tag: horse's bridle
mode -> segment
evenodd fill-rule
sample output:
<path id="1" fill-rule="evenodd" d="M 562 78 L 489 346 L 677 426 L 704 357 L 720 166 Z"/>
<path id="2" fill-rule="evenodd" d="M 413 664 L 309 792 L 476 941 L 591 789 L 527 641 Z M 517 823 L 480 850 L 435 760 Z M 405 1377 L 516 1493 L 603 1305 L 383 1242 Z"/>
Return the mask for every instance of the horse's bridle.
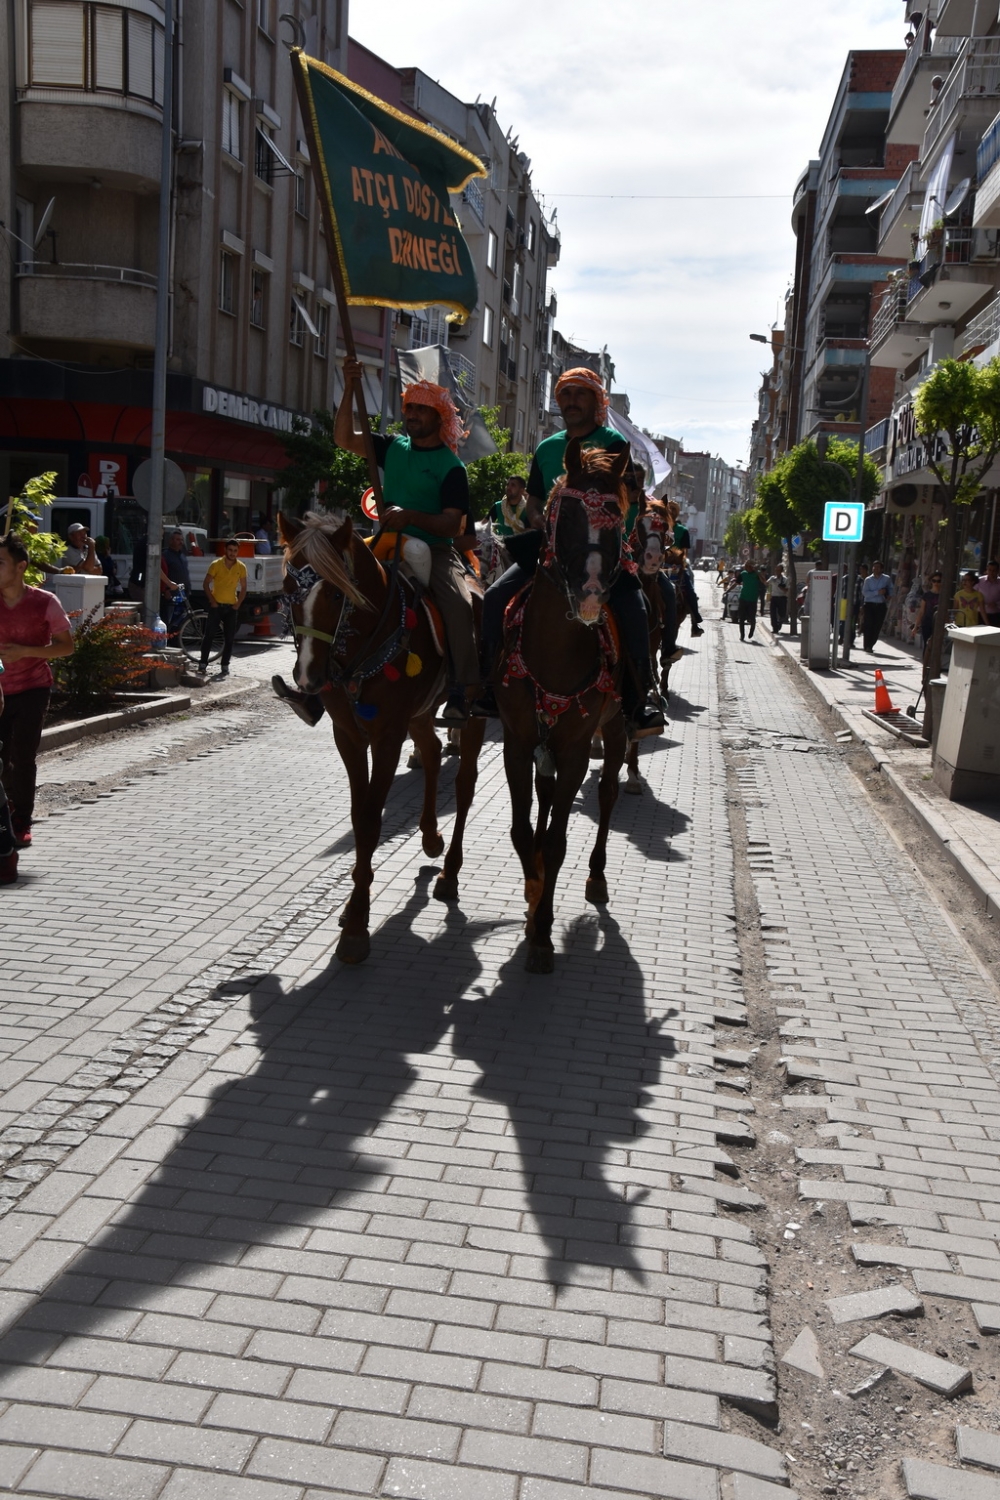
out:
<path id="1" fill-rule="evenodd" d="M 561 501 L 565 498 L 576 499 L 582 502 L 590 525 L 599 531 L 618 527 L 622 529 L 619 540 L 618 561 L 612 570 L 607 586 L 609 593 L 621 572 L 624 541 L 624 530 L 620 509 L 616 516 L 608 506 L 609 494 L 592 488 L 585 491 L 564 487 L 552 497 L 546 519 L 546 547 L 540 565 L 542 571 L 561 588 L 569 604 L 573 618 L 577 617 L 575 596 L 561 566 L 556 549 L 556 535 L 560 513 Z M 586 552 L 601 551 L 598 547 L 588 544 Z"/>

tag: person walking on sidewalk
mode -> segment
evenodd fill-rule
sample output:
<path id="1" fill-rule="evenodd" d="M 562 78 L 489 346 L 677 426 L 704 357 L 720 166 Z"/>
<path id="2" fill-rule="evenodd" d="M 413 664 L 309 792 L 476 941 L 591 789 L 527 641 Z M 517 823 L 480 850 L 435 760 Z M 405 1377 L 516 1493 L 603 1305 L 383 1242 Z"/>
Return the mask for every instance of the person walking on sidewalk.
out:
<path id="1" fill-rule="evenodd" d="M 74 645 L 69 620 L 55 595 L 24 583 L 29 551 L 18 533 L 11 533 L 0 541 L 0 663 L 3 669 L 3 708 L 0 714 L 0 776 L 10 802 L 12 827 L 17 848 L 31 845 L 31 826 L 35 797 L 37 755 L 53 682 L 50 661 L 72 655 Z"/>
<path id="2" fill-rule="evenodd" d="M 862 588 L 863 614 L 862 627 L 863 649 L 873 655 L 875 643 L 878 639 L 884 624 L 893 585 L 889 576 L 885 574 L 880 560 L 874 560 L 871 573 L 864 581 Z"/>
<path id="3" fill-rule="evenodd" d="M 929 586 L 922 594 L 911 634 L 911 640 L 915 638 L 919 631 L 925 658 L 933 630 L 936 611 L 939 606 L 942 576 L 939 572 L 932 575 Z"/>
<path id="4" fill-rule="evenodd" d="M 1000 627 L 1000 579 L 997 561 L 994 559 L 989 561 L 985 575 L 979 578 L 977 587 L 984 600 L 987 624 L 993 627 Z"/>
<path id="5" fill-rule="evenodd" d="M 747 638 L 746 627 L 749 626 L 749 639 L 754 637 L 758 607 L 763 585 L 760 573 L 748 565 L 741 572 L 739 577 L 740 593 L 739 591 L 738 620 L 741 642 Z"/>
<path id="6" fill-rule="evenodd" d="M 984 598 L 978 586 L 978 575 L 973 569 L 963 574 L 960 587 L 953 597 L 953 606 L 955 610 L 954 624 L 961 628 L 973 627 L 988 624 Z"/>
<path id="7" fill-rule="evenodd" d="M 239 543 L 236 538 L 226 538 L 224 557 L 215 559 L 205 574 L 204 589 L 209 602 L 208 615 L 202 642 L 200 668 L 202 674 L 207 673 L 208 659 L 217 631 L 221 628 L 223 636 L 223 648 L 220 666 L 220 676 L 228 676 L 240 608 L 247 592 L 247 569 L 238 556 Z"/>
<path id="8" fill-rule="evenodd" d="M 781 563 L 778 563 L 775 572 L 767 581 L 767 585 L 772 633 L 777 637 L 782 626 L 787 621 L 788 599 L 788 583 Z"/>

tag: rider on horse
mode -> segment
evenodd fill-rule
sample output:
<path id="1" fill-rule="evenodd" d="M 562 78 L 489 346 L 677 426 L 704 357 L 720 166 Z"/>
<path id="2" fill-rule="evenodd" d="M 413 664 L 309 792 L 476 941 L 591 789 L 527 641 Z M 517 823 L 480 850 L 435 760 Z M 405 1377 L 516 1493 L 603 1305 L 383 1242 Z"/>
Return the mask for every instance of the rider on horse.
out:
<path id="1" fill-rule="evenodd" d="M 608 408 L 608 395 L 601 379 L 588 368 L 578 368 L 564 372 L 554 390 L 566 428 L 544 440 L 536 450 L 528 482 L 525 520 L 537 534 L 538 546 L 533 555 L 510 567 L 488 590 L 484 599 L 482 664 L 484 678 L 492 669 L 502 639 L 504 612 L 512 599 L 533 574 L 544 531 L 544 508 L 552 486 L 564 471 L 564 457 L 568 441 L 578 437 L 582 447 L 621 452 L 628 444 L 616 430 L 604 425 Z M 622 569 L 610 592 L 610 601 L 619 629 L 627 667 L 622 676 L 623 708 L 633 731 L 645 735 L 662 732 L 665 723 L 661 705 L 652 708 L 645 700 L 654 686 L 649 653 L 648 617 L 636 574 Z M 485 717 L 496 716 L 497 708 L 493 688 L 488 685 L 471 710 Z"/>

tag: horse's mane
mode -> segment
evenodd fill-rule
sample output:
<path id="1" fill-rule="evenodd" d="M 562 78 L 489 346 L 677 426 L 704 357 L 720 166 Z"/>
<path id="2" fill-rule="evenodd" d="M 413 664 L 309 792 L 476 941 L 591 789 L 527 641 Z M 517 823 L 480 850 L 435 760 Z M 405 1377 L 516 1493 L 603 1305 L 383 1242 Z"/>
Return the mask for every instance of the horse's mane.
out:
<path id="1" fill-rule="evenodd" d="M 647 498 L 645 507 L 646 513 L 650 513 L 654 516 L 662 520 L 664 523 L 669 524 L 671 517 L 669 506 L 659 499 L 651 498 Z"/>
<path id="2" fill-rule="evenodd" d="M 308 511 L 303 518 L 302 526 L 297 536 L 287 544 L 289 559 L 293 562 L 306 562 L 323 580 L 336 588 L 349 600 L 359 608 L 371 608 L 369 602 L 360 591 L 342 555 L 333 544 L 333 536 L 340 531 L 343 524 L 330 517 Z"/>
<path id="3" fill-rule="evenodd" d="M 588 475 L 603 474 L 610 474 L 615 460 L 619 454 L 600 449 L 588 448 L 581 451 L 581 474 L 585 479 Z M 630 505 L 623 480 L 619 479 L 616 488 L 616 492 L 607 491 L 608 498 L 617 500 L 624 521 Z M 550 492 L 546 507 L 546 514 L 555 499 L 569 484 L 569 475 L 563 474 L 555 482 Z"/>

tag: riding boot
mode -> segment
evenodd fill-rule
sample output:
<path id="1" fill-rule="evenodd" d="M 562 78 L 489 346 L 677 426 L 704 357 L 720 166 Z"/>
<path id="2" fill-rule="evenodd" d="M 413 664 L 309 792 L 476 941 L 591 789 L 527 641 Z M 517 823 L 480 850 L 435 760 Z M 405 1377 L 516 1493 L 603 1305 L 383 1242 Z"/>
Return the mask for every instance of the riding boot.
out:
<path id="1" fill-rule="evenodd" d="M 654 708 L 646 701 L 653 690 L 654 677 L 649 652 L 648 614 L 643 594 L 637 578 L 630 574 L 621 574 L 612 589 L 609 600 L 617 621 L 623 650 L 622 692 L 623 711 L 632 737 L 638 738 L 663 732 L 665 725 L 661 701 Z"/>
<path id="2" fill-rule="evenodd" d="M 672 581 L 661 571 L 656 577 L 662 605 L 663 619 L 660 647 L 660 664 L 665 667 L 673 660 L 676 651 L 678 630 L 676 593 Z"/>
<path id="3" fill-rule="evenodd" d="M 321 698 L 317 695 L 302 693 L 288 686 L 280 675 L 274 675 L 271 680 L 272 688 L 278 698 L 286 702 L 295 714 L 311 727 L 315 727 L 323 717 L 325 711 Z"/>
<path id="4" fill-rule="evenodd" d="M 516 562 L 488 588 L 483 599 L 481 629 L 480 662 L 483 687 L 469 707 L 469 712 L 475 717 L 496 718 L 499 714 L 491 677 L 496 658 L 502 644 L 504 614 L 510 602 L 533 574 Z"/>

